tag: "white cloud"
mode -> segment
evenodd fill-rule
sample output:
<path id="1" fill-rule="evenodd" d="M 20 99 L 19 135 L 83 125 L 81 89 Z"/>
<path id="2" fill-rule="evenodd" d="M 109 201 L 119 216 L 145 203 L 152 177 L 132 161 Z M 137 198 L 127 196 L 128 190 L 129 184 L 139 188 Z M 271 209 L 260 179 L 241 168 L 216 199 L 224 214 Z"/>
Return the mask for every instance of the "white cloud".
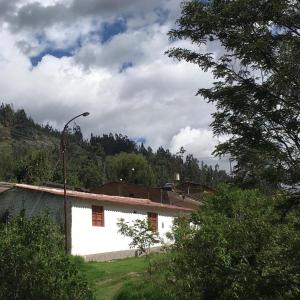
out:
<path id="1" fill-rule="evenodd" d="M 213 165 L 217 164 L 223 169 L 229 172 L 229 160 L 226 156 L 221 158 L 213 156 L 212 152 L 219 143 L 225 141 L 227 137 L 215 137 L 210 129 L 204 128 L 192 128 L 189 126 L 182 128 L 173 137 L 170 144 L 170 149 L 171 153 L 176 154 L 182 146 L 186 151 L 185 155 L 192 153 L 199 161 L 203 161 L 205 163 Z"/>
<path id="2" fill-rule="evenodd" d="M 196 129 L 189 126 L 181 129 L 177 134 L 173 136 L 170 146 L 170 151 L 175 154 L 182 147 L 189 153 L 195 153 L 198 158 L 212 158 L 212 151 L 217 144 L 218 144 L 218 140 L 214 137 L 212 132 L 207 129 Z"/>
<path id="3" fill-rule="evenodd" d="M 214 107 L 195 95 L 199 88 L 209 86 L 213 80 L 212 74 L 201 72 L 197 66 L 183 62 L 177 62 L 163 54 L 170 46 L 167 33 L 175 20 L 168 19 L 162 24 L 155 22 L 153 9 L 158 5 L 159 1 L 142 6 L 139 2 L 132 3 L 122 2 L 126 12 L 132 12 L 132 16 L 127 20 L 128 31 L 113 36 L 106 44 L 99 43 L 99 39 L 92 36 L 91 32 L 99 27 L 105 14 L 101 12 L 101 7 L 111 13 L 109 18 L 116 19 L 121 10 L 112 6 L 120 1 L 104 1 L 100 3 L 94 0 L 73 3 L 64 1 L 47 1 L 47 5 L 35 6 L 33 12 L 42 11 L 44 15 L 51 16 L 47 27 L 30 26 L 39 23 L 41 16 L 29 15 L 28 5 L 36 5 L 34 1 L 22 2 L 26 18 L 22 21 L 11 19 L 11 22 L 18 22 L 18 31 L 11 31 L 11 26 L 0 29 L 0 46 L 2 50 L 0 56 L 0 81 L 1 99 L 6 102 L 13 103 L 16 108 L 24 108 L 37 122 L 49 122 L 60 128 L 70 118 L 83 111 L 88 111 L 92 114 L 88 118 L 77 120 L 85 135 L 115 132 L 126 134 L 131 137 L 144 137 L 147 144 L 155 148 L 160 146 L 169 147 L 176 152 L 182 146 L 199 158 L 204 157 L 209 158 L 216 141 L 207 128 L 211 120 L 210 114 L 214 111 Z M 74 52 L 74 56 L 57 58 L 47 54 L 36 67 L 32 68 L 29 57 L 45 49 L 49 44 L 67 48 L 73 44 L 81 36 L 81 44 Z M 173 18 L 178 12 L 179 0 L 165 0 L 162 5 L 163 9 L 170 8 L 169 18 Z M 57 20 L 53 11 L 58 5 L 65 6 L 66 20 Z M 85 12 L 72 20 L 75 5 L 87 5 Z M 132 66 L 120 73 L 121 64 L 131 62 Z M 37 40 L 36 33 L 43 34 L 43 41 Z M 185 46 L 189 45 L 187 41 L 180 43 Z M 7 6 L 7 11 L 13 9 Z M 95 21 L 94 16 L 100 17 Z M 89 12 L 94 7 L 94 12 Z"/>

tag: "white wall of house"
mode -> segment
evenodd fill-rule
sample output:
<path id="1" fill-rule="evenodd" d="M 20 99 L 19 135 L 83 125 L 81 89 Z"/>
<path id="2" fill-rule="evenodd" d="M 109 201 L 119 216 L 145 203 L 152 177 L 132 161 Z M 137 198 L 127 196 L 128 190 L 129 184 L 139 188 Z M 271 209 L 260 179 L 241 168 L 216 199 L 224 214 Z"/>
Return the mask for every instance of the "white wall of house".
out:
<path id="1" fill-rule="evenodd" d="M 63 204 L 62 197 L 57 196 L 35 191 L 32 191 L 14 188 L 0 194 L 0 213 L 4 212 L 5 210 L 9 210 L 11 215 L 16 216 L 23 210 L 25 210 L 25 216 L 30 217 L 38 215 L 45 212 L 49 212 L 53 216 L 55 220 L 63 224 Z"/>
<path id="2" fill-rule="evenodd" d="M 178 213 L 168 210 L 163 209 L 143 208 L 134 206 L 95 202 L 86 202 L 78 200 L 72 200 L 72 222 L 71 226 L 72 246 L 72 254 L 77 255 L 86 255 L 125 250 L 129 250 L 129 244 L 131 239 L 123 236 L 119 233 L 117 223 L 120 218 L 122 218 L 127 222 L 131 222 L 137 219 L 147 219 L 147 212 L 154 212 L 158 214 L 158 233 L 167 243 L 166 233 L 170 231 L 173 223 L 174 218 Z M 92 226 L 92 205 L 104 206 L 104 227 Z"/>
<path id="3" fill-rule="evenodd" d="M 158 230 L 159 236 L 167 243 L 166 233 L 170 231 L 173 224 L 174 218 L 181 212 L 174 210 L 149 207 L 145 207 L 96 201 L 87 200 L 68 197 L 68 243 L 71 250 L 71 254 L 84 256 L 86 255 L 128 250 L 131 239 L 123 236 L 118 232 L 119 229 L 117 225 L 118 220 L 122 218 L 127 222 L 132 222 L 138 219 L 147 219 L 147 212 L 153 212 L 158 214 Z M 47 211 L 53 216 L 55 220 L 63 224 L 64 218 L 63 197 L 47 193 L 16 188 L 10 190 L 0 194 L 0 212 L 4 212 L 7 208 L 13 216 L 19 214 L 21 210 L 25 209 L 25 216 L 31 217 Z M 92 226 L 92 205 L 103 206 L 104 210 L 104 227 Z"/>

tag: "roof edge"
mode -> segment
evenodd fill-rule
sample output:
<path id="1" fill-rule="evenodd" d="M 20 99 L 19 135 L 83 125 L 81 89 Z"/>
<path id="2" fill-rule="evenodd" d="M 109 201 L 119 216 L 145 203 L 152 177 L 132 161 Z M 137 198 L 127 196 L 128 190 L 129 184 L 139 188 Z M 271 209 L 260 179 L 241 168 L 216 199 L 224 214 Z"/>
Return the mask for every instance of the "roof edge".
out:
<path id="1" fill-rule="evenodd" d="M 84 192 L 80 192 L 72 190 L 66 190 L 67 197 L 77 198 L 81 200 L 99 201 L 123 205 L 138 206 L 157 208 L 175 211 L 191 212 L 193 209 L 179 207 L 171 205 L 166 204 L 162 204 L 155 202 L 153 202 L 148 199 L 138 198 L 134 198 L 118 196 L 113 196 L 101 194 L 88 193 Z M 64 190 L 57 188 L 51 188 L 42 186 L 38 186 L 25 184 L 15 184 L 14 187 L 21 189 L 31 190 L 32 191 L 43 192 L 59 196 L 64 196 Z"/>

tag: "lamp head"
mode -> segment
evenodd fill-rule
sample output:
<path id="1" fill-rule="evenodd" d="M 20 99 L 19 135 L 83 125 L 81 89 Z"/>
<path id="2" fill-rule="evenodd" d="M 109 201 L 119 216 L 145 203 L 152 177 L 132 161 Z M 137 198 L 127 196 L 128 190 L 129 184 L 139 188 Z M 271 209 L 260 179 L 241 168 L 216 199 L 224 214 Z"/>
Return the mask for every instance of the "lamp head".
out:
<path id="1" fill-rule="evenodd" d="M 85 112 L 81 115 L 85 117 L 89 115 L 91 113 L 87 112 Z"/>

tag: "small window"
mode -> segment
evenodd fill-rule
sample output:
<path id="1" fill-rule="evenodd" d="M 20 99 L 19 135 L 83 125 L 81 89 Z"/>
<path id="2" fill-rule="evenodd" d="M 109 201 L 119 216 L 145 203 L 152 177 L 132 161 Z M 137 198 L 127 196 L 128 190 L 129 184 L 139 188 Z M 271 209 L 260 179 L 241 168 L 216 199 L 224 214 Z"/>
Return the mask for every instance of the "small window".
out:
<path id="1" fill-rule="evenodd" d="M 150 226 L 152 231 L 157 232 L 158 228 L 158 217 L 157 213 L 149 212 L 148 213 L 148 222 Z"/>
<path id="2" fill-rule="evenodd" d="M 92 224 L 93 226 L 97 226 L 104 227 L 104 210 L 102 206 L 92 206 Z"/>

